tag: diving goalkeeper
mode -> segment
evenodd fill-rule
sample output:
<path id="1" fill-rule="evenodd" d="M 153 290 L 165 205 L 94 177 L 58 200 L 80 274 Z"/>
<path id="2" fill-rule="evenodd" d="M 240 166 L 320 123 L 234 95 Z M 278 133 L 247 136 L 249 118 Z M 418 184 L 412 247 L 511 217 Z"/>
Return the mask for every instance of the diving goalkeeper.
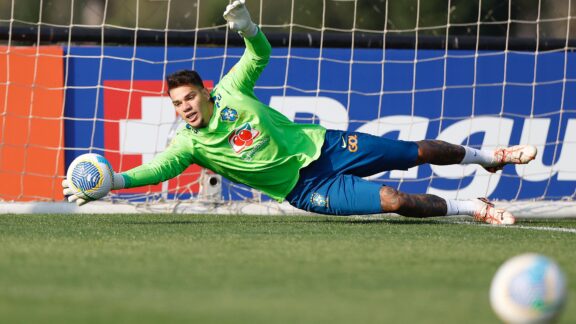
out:
<path id="1" fill-rule="evenodd" d="M 495 172 L 507 164 L 524 164 L 534 159 L 537 152 L 534 146 L 518 146 L 490 151 L 484 151 L 436 140 L 424 140 L 415 142 L 392 140 L 357 132 L 328 130 L 319 125 L 294 123 L 277 111 L 259 101 L 254 94 L 255 83 L 270 59 L 271 46 L 260 29 L 252 20 L 243 0 L 237 0 L 228 6 L 223 14 L 231 29 L 240 33 L 246 43 L 246 49 L 240 60 L 222 80 L 210 91 L 204 87 L 201 77 L 194 71 L 180 71 L 167 76 L 168 93 L 179 116 L 185 121 L 168 147 L 150 162 L 114 176 L 113 190 L 155 184 L 177 176 L 193 163 L 209 169 L 233 181 L 244 184 L 261 191 L 279 201 L 287 200 L 291 205 L 304 210 L 322 214 L 339 215 L 386 213 L 390 212 L 410 217 L 426 217 L 452 215 L 472 215 L 475 220 L 492 224 L 512 224 L 516 221 L 511 213 L 494 207 L 487 199 L 451 200 L 428 194 L 409 194 L 362 178 L 387 170 L 403 170 L 425 163 L 440 165 L 478 163 L 490 172 Z M 88 201 L 76 196 L 65 179 L 63 186 L 69 201 L 82 205 Z"/>

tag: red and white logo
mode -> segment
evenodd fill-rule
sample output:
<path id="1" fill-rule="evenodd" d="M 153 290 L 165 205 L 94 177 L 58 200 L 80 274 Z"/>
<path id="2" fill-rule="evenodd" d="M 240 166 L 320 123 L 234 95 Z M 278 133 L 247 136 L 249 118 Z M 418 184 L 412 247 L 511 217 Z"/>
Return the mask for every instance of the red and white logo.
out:
<path id="1" fill-rule="evenodd" d="M 257 138 L 261 133 L 257 130 L 252 128 L 249 123 L 246 123 L 241 126 L 235 129 L 231 134 L 228 139 L 230 144 L 235 152 L 235 153 L 239 153 L 253 144 L 255 138 Z"/>

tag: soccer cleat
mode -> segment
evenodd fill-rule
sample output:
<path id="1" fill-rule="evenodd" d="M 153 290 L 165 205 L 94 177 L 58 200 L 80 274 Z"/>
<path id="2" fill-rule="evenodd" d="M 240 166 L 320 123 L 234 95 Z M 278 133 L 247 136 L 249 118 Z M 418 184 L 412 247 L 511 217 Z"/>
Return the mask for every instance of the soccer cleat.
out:
<path id="1" fill-rule="evenodd" d="M 492 203 L 485 198 L 478 198 L 479 203 L 480 201 L 479 207 L 473 215 L 474 219 L 477 221 L 495 225 L 510 225 L 515 223 L 515 219 L 513 215 L 509 212 L 503 209 L 496 209 L 493 203 Z"/>
<path id="2" fill-rule="evenodd" d="M 519 145 L 511 147 L 495 149 L 494 154 L 494 164 L 489 166 L 483 166 L 489 172 L 494 173 L 497 171 L 502 170 L 505 165 L 510 164 L 526 164 L 531 161 L 536 157 L 537 153 L 537 148 L 532 145 Z"/>

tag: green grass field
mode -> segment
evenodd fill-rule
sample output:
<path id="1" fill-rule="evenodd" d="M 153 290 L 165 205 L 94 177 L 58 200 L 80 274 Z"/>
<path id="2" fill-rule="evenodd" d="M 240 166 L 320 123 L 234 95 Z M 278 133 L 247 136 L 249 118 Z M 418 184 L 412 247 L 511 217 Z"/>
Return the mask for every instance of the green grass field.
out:
<path id="1" fill-rule="evenodd" d="M 510 257 L 525 252 L 538 252 L 550 256 L 560 264 L 568 277 L 570 298 L 560 323 L 576 323 L 576 220 L 520 222 L 520 226 L 504 228 L 457 223 L 447 219 L 414 220 L 396 217 L 370 220 L 344 217 L 294 216 L 95 215 L 0 215 L 0 323 L 377 323 L 490 323 L 498 322 L 489 305 L 488 294 L 491 278 L 500 264 Z M 539 230 L 534 227 L 563 228 L 569 231 Z"/>

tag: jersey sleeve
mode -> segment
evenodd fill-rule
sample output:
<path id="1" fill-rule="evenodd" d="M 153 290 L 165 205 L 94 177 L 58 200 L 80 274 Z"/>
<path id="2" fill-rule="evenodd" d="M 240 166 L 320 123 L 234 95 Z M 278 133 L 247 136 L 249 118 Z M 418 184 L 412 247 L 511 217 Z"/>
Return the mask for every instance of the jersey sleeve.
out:
<path id="1" fill-rule="evenodd" d="M 129 188 L 156 184 L 175 177 L 182 173 L 189 166 L 194 163 L 193 155 L 184 146 L 180 144 L 178 136 L 176 136 L 173 141 L 166 150 L 155 156 L 153 160 L 149 162 L 129 170 L 121 173 L 125 182 L 124 188 Z"/>
<path id="2" fill-rule="evenodd" d="M 246 94 L 253 94 L 253 89 L 256 82 L 269 61 L 271 52 L 271 46 L 267 39 L 260 29 L 255 36 L 248 38 L 244 38 L 246 48 L 242 56 L 239 61 L 218 84 L 227 87 L 232 87 L 237 89 Z"/>

